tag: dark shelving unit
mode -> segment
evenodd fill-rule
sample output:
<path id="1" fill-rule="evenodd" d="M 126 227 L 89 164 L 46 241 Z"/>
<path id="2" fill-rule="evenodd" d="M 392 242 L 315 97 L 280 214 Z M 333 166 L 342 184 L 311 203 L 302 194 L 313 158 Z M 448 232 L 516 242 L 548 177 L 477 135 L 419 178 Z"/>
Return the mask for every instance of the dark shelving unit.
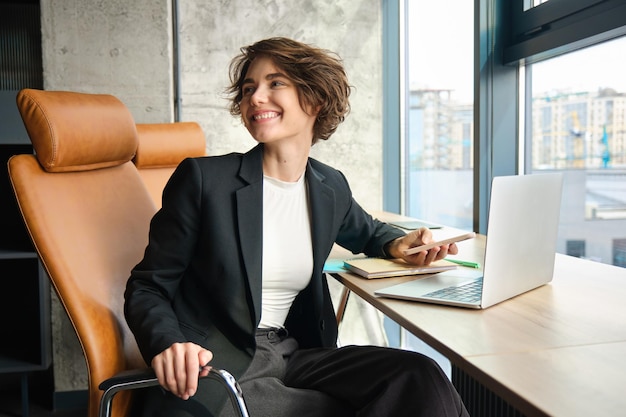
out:
<path id="1" fill-rule="evenodd" d="M 8 177 L 7 162 L 13 154 L 33 154 L 33 149 L 20 117 L 15 100 L 17 92 L 23 88 L 43 88 L 40 12 L 39 0 L 26 0 L 21 2 L 0 0 L 0 204 L 1 208 L 0 215 L 0 331 L 2 335 L 0 346 L 0 373 L 4 380 L 20 380 L 22 416 L 27 416 L 29 412 L 29 379 L 32 386 L 35 375 L 45 375 L 51 363 L 50 285 L 23 221 Z"/>

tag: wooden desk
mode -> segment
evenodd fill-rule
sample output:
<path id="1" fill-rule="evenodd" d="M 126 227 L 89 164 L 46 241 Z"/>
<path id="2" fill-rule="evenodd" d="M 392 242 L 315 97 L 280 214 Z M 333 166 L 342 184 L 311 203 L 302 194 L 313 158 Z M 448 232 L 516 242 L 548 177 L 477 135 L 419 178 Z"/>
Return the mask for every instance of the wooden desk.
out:
<path id="1" fill-rule="evenodd" d="M 449 358 L 454 365 L 528 416 L 610 416 L 623 414 L 626 409 L 626 397 L 623 393 L 626 380 L 626 319 L 626 269 L 558 254 L 556 258 L 554 279 L 551 283 L 485 310 L 472 310 L 384 298 L 373 295 L 377 289 L 416 278 L 408 277 L 366 280 L 349 273 L 334 273 L 333 277 L 412 333 Z M 485 240 L 483 235 L 459 244 L 459 258 L 482 262 Z"/>

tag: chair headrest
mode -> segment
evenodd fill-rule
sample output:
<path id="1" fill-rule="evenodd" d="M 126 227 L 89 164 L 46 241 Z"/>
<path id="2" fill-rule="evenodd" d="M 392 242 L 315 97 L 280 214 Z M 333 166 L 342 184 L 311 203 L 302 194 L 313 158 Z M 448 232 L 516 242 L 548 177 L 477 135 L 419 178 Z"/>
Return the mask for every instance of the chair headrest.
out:
<path id="1" fill-rule="evenodd" d="M 205 156 L 206 152 L 206 145 L 204 133 L 200 125 L 194 122 L 176 122 L 172 123 L 139 124 L 136 125 L 139 140 L 136 154 L 133 162 L 139 169 L 152 168 L 174 167 L 187 157 Z"/>
<path id="2" fill-rule="evenodd" d="M 17 96 L 17 105 L 26 129 L 33 145 L 38 161 L 47 172 L 83 171 L 120 165 L 131 160 L 136 152 L 138 140 L 134 120 L 129 110 L 119 99 L 110 95 L 81 93 L 65 91 L 47 91 L 31 89 L 22 89 Z"/>

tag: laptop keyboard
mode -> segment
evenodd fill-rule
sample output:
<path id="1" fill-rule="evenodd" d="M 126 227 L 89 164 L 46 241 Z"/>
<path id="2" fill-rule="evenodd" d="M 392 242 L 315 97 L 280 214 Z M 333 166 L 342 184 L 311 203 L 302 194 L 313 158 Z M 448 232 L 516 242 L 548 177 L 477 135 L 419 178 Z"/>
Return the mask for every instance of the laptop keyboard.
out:
<path id="1" fill-rule="evenodd" d="M 425 297 L 436 298 L 452 301 L 456 301 L 474 303 L 480 301 L 482 293 L 482 288 L 483 278 L 479 277 L 471 281 L 459 285 L 447 287 L 424 295 Z"/>

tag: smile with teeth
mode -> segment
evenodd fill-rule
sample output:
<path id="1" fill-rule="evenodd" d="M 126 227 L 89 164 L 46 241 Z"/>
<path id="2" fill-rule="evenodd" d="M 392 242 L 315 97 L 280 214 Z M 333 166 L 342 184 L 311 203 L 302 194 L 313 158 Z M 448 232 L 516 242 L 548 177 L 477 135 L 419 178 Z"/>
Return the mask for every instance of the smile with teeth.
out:
<path id="1" fill-rule="evenodd" d="M 274 118 L 279 116 L 279 113 L 275 112 L 263 112 L 265 113 L 256 114 L 252 116 L 252 119 L 256 121 L 257 120 L 267 119 Z"/>

